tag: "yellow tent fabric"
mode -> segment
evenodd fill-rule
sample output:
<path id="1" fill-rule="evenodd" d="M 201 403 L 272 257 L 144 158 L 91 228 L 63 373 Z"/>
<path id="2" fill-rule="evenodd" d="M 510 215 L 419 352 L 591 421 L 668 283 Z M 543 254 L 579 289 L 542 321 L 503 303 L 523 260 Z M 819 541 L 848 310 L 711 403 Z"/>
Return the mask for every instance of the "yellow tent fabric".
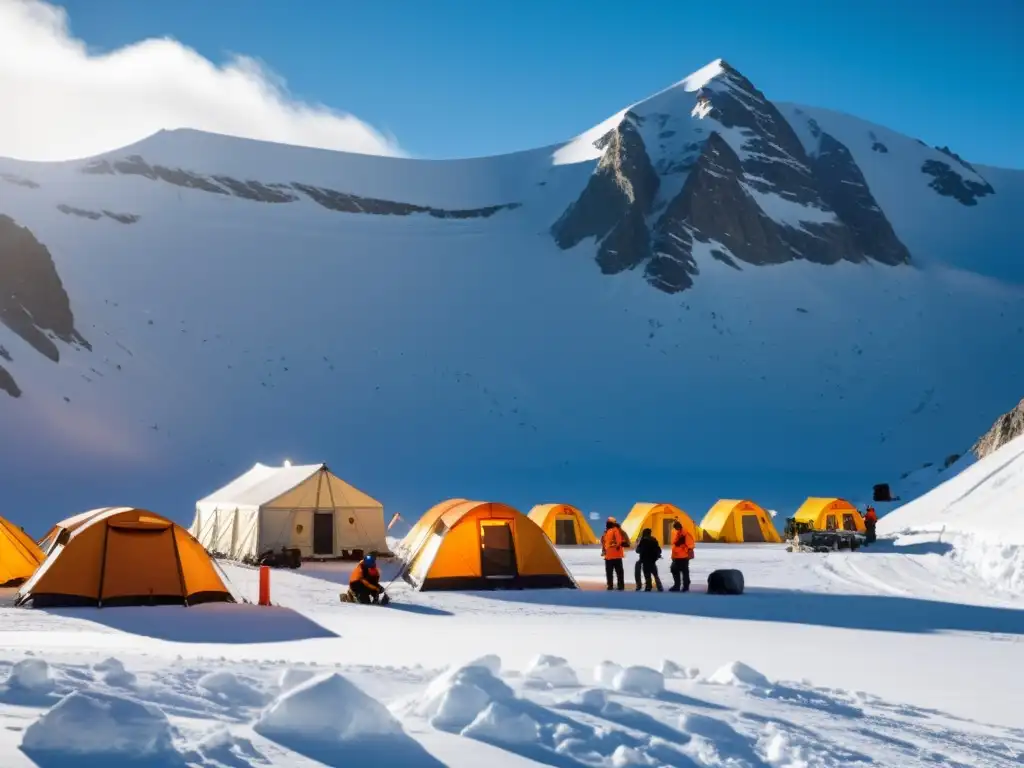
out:
<path id="1" fill-rule="evenodd" d="M 535 506 L 529 513 L 528 517 L 541 527 L 550 540 L 557 546 L 588 545 L 595 545 L 599 543 L 583 514 L 578 508 L 567 504 L 543 504 Z"/>
<path id="2" fill-rule="evenodd" d="M 675 505 L 664 503 L 636 503 L 629 514 L 620 525 L 634 546 L 643 529 L 651 527 L 653 536 L 657 539 L 662 546 L 671 546 L 673 523 L 678 520 L 686 530 L 693 535 L 695 542 L 701 541 L 701 533 L 690 517 L 681 509 Z"/>
<path id="3" fill-rule="evenodd" d="M 234 598 L 224 584 L 205 550 L 186 530 L 160 515 L 141 509 L 121 507 L 100 510 L 74 518 L 74 528 L 63 527 L 45 561 L 22 586 L 15 605 L 31 604 L 35 607 L 176 604 L 192 605 L 205 602 L 234 602 Z"/>
<path id="4" fill-rule="evenodd" d="M 781 539 L 772 521 L 770 514 L 757 504 L 749 500 L 724 499 L 717 502 L 705 516 L 700 525 L 705 535 L 703 539 L 723 543 L 758 542 L 781 543 Z"/>
<path id="5" fill-rule="evenodd" d="M 576 588 L 576 584 L 541 528 L 522 513 L 505 504 L 454 499 L 437 505 L 428 511 L 398 547 L 405 555 L 404 578 L 415 588 L 422 591 L 542 588 Z"/>
<path id="6" fill-rule="evenodd" d="M 844 499 L 836 498 L 809 497 L 797 511 L 794 517 L 796 521 L 809 523 L 816 530 L 841 530 L 865 532 L 866 528 L 863 518 L 858 510 L 850 503 Z"/>
<path id="7" fill-rule="evenodd" d="M 21 584 L 33 574 L 44 559 L 44 554 L 37 544 L 19 527 L 0 517 L 0 586 L 13 586 Z"/>

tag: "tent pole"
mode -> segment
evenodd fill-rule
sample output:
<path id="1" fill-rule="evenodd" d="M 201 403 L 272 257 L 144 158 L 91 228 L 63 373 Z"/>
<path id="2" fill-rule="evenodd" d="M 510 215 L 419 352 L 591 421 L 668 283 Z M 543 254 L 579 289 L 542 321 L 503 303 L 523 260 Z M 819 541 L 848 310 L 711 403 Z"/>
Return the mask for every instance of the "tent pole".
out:
<path id="1" fill-rule="evenodd" d="M 98 581 L 97 600 L 97 607 L 102 608 L 102 592 L 104 583 L 108 541 L 109 535 L 109 523 L 105 523 L 100 576 Z"/>

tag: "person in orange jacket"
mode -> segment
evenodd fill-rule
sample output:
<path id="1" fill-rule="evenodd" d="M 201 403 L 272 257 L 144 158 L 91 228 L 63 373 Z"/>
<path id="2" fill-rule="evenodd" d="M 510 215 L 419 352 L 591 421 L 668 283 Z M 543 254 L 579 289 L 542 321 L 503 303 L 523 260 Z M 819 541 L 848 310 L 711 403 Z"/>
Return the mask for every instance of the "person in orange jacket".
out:
<path id="1" fill-rule="evenodd" d="M 376 565 L 375 555 L 370 554 L 365 556 L 363 560 L 357 564 L 350 575 L 349 594 L 353 602 L 365 604 L 375 604 L 379 602 L 383 590 L 380 584 L 380 572 Z"/>
<path id="2" fill-rule="evenodd" d="M 613 590 L 613 575 L 617 584 L 618 591 L 624 590 L 624 571 L 623 560 L 626 548 L 630 547 L 630 542 L 628 537 L 621 528 L 614 517 L 609 517 L 606 523 L 606 529 L 601 538 L 602 548 L 601 552 L 604 559 L 607 585 L 609 591 Z"/>
<path id="3" fill-rule="evenodd" d="M 876 531 L 877 516 L 874 507 L 868 505 L 864 519 L 866 530 L 865 544 L 873 543 L 876 539 Z"/>
<path id="4" fill-rule="evenodd" d="M 683 527 L 678 520 L 673 523 L 673 530 L 671 554 L 672 560 L 670 571 L 673 577 L 673 586 L 667 591 L 674 592 L 688 592 L 691 584 L 689 569 L 690 560 L 694 554 L 695 541 L 693 535 Z"/>

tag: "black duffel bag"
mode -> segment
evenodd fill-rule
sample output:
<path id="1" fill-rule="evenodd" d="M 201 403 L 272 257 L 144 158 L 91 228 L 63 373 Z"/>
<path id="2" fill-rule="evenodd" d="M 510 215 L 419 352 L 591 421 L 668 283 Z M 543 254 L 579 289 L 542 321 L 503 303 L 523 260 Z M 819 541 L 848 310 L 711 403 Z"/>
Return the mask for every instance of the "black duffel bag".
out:
<path id="1" fill-rule="evenodd" d="M 708 581 L 707 594 L 742 594 L 744 590 L 744 578 L 741 571 L 734 569 L 720 569 L 712 572 L 708 577 Z"/>

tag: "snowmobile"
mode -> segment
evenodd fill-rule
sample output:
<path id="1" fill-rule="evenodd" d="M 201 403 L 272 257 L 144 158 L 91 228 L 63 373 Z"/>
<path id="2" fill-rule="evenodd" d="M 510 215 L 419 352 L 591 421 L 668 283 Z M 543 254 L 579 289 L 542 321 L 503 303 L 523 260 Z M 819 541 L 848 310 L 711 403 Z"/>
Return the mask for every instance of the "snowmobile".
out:
<path id="1" fill-rule="evenodd" d="M 822 530 L 815 530 L 809 522 L 798 521 L 794 518 L 787 518 L 784 532 L 788 552 L 828 552 L 846 549 L 855 551 L 864 545 L 866 537 L 862 532 L 838 529 Z"/>

